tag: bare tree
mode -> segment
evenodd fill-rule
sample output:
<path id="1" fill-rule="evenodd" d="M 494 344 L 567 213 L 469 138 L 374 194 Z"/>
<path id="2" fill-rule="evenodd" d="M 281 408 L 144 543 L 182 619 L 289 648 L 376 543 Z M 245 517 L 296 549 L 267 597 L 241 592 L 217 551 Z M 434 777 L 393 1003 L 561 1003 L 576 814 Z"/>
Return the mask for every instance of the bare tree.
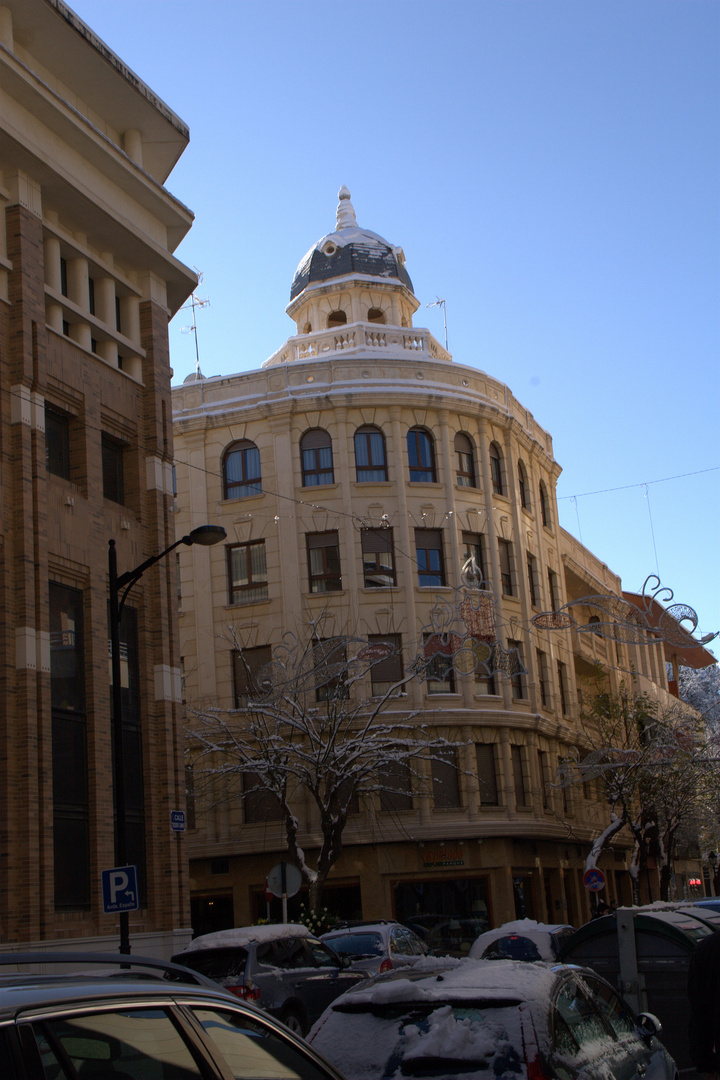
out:
<path id="1" fill-rule="evenodd" d="M 253 792 L 269 800 L 283 821 L 289 855 L 308 886 L 310 911 L 318 907 L 323 885 L 342 852 L 343 834 L 351 806 L 362 796 L 408 794 L 411 776 L 415 778 L 413 795 L 425 795 L 419 765 L 420 757 L 437 757 L 457 744 L 437 735 L 419 716 L 396 706 L 404 685 L 424 672 L 402 670 L 394 640 L 372 641 L 347 635 L 321 640 L 312 636 L 304 643 L 288 632 L 267 663 L 256 665 L 257 652 L 234 641 L 238 666 L 237 709 L 229 712 L 213 708 L 188 708 L 188 753 L 192 763 L 196 793 L 236 803 Z M 294 808 L 303 792 L 310 796 L 318 811 L 322 839 L 314 867 L 310 865 L 299 839 L 302 829 Z"/>

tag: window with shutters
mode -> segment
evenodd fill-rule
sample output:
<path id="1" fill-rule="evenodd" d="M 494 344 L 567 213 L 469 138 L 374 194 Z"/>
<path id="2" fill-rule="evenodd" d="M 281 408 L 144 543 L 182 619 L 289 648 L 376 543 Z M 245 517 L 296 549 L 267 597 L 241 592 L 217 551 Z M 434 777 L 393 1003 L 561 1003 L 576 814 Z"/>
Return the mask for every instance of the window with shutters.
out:
<path id="1" fill-rule="evenodd" d="M 378 779 L 380 786 L 380 807 L 382 811 L 388 812 L 409 811 L 413 810 L 412 787 L 412 779 L 410 767 L 406 762 L 389 761 L 381 763 L 378 769 Z"/>
<path id="2" fill-rule="evenodd" d="M 370 670 L 372 696 L 382 696 L 404 678 L 403 666 L 401 634 L 386 634 L 384 635 L 368 635 L 370 644 L 388 645 L 389 649 L 386 656 L 374 663 Z M 402 693 L 402 688 L 398 688 L 397 694 Z"/>
<path id="3" fill-rule="evenodd" d="M 516 808 L 525 808 L 527 805 L 527 786 L 525 781 L 525 777 L 523 757 L 523 749 L 520 745 L 514 744 L 511 747 L 511 758 L 515 799 Z"/>
<path id="4" fill-rule="evenodd" d="M 309 587 L 311 593 L 324 593 L 332 591 L 340 591 L 342 586 L 339 545 L 337 530 L 327 532 L 306 534 L 309 575 Z"/>
<path id="5" fill-rule="evenodd" d="M 498 539 L 498 548 L 500 568 L 502 593 L 505 596 L 515 596 L 515 580 L 513 547 L 512 542 L 504 539 Z"/>
<path id="6" fill-rule="evenodd" d="M 394 562 L 393 532 L 392 528 L 362 528 L 361 533 L 361 542 L 363 562 L 363 580 L 365 588 L 378 588 L 394 586 L 396 582 Z"/>
<path id="7" fill-rule="evenodd" d="M 541 706 L 546 709 L 551 708 L 551 698 L 547 654 L 543 651 L 537 648 L 536 653 L 536 658 L 538 689 L 538 694 Z"/>
<path id="8" fill-rule="evenodd" d="M 222 466 L 223 480 L 223 498 L 229 500 L 243 498 L 262 493 L 260 453 L 255 444 L 249 440 L 241 440 L 233 443 L 227 448 L 223 456 Z"/>
<path id="9" fill-rule="evenodd" d="M 248 824 L 261 824 L 266 822 L 283 820 L 282 808 L 274 793 L 264 785 L 259 773 L 249 771 L 242 774 L 244 821 Z"/>
<path id="10" fill-rule="evenodd" d="M 527 699 L 527 694 L 526 677 L 524 672 L 517 672 L 511 676 L 511 681 L 513 697 L 519 699 Z M 523 643 L 518 640 L 508 640 L 508 649 L 517 651 L 519 662 L 524 665 Z"/>
<path id="11" fill-rule="evenodd" d="M 444 565 L 442 530 L 416 528 L 415 533 L 416 556 L 418 571 L 418 584 L 422 587 L 437 587 L 446 585 Z"/>
<path id="12" fill-rule="evenodd" d="M 434 805 L 436 809 L 452 809 L 459 808 L 461 804 L 457 752 L 454 747 L 438 750 L 431 762 L 431 770 Z"/>
<path id="13" fill-rule="evenodd" d="M 476 744 L 476 751 L 480 801 L 481 806 L 495 806 L 499 805 L 498 787 L 494 744 Z"/>
<path id="14" fill-rule="evenodd" d="M 262 696 L 264 692 L 262 669 L 272 661 L 272 647 L 268 645 L 233 651 L 234 707 L 238 709 L 245 708 L 251 700 Z"/>

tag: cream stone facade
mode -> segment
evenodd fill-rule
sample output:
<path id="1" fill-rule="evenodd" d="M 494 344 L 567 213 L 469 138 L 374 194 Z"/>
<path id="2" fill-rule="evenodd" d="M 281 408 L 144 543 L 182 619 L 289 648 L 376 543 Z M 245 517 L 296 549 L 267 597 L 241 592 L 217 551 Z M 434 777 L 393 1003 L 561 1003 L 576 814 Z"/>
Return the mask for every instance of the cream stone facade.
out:
<path id="1" fill-rule="evenodd" d="M 174 542 L 168 317 L 178 311 L 197 279 L 172 253 L 191 227 L 192 213 L 163 186 L 189 139 L 186 125 L 60 0 L 1 0 L 0 5 L 0 545 L 0 589 L 3 617 L 0 639 L 0 946 L 66 944 L 116 948 L 119 916 L 104 913 L 100 872 L 116 867 L 108 610 L 108 540 L 115 539 L 120 575 Z M 138 867 L 140 908 L 130 915 L 130 940 L 135 951 L 171 954 L 189 935 L 187 864 L 183 847 L 171 828 L 171 811 L 184 808 L 183 749 L 178 730 L 180 681 L 174 558 L 144 576 L 128 598 L 121 630 L 128 855 Z"/>
<path id="2" fill-rule="evenodd" d="M 357 225 L 348 191 L 341 189 L 336 229 L 313 247 L 297 269 L 287 310 L 297 331 L 260 369 L 225 377 L 192 376 L 173 391 L 179 530 L 212 520 L 227 528 L 227 549 L 191 549 L 180 556 L 181 594 L 180 632 L 186 702 L 242 710 L 235 666 L 236 644 L 265 660 L 287 631 L 324 638 L 349 633 L 398 643 L 405 671 L 422 655 L 436 603 L 454 601 L 468 557 L 472 554 L 494 601 L 496 644 L 522 660 L 523 673 L 454 673 L 440 682 L 412 680 L 384 717 L 418 715 L 459 744 L 454 779 L 441 797 L 428 761 L 425 790 L 385 807 L 379 797 L 362 798 L 344 833 L 344 852 L 328 880 L 325 902 L 343 916 L 431 921 L 469 939 L 486 917 L 492 926 L 519 915 L 579 925 L 591 912 L 582 876 L 589 845 L 603 821 L 593 791 L 553 786 L 559 759 L 578 741 L 578 698 L 582 679 L 601 665 L 613 687 L 630 677 L 638 690 L 668 694 L 661 642 L 630 647 L 601 636 L 537 629 L 532 618 L 590 594 L 621 594 L 621 580 L 559 526 L 555 491 L 559 471 L 550 437 L 506 385 L 470 364 L 457 363 L 427 330 L 412 325 L 418 307 L 401 250 Z M 264 880 L 285 849 L 281 822 L 221 804 L 197 813 L 189 836 L 194 932 L 246 923 L 265 913 Z M 609 897 L 629 901 L 628 854 L 621 840 L 603 859 Z M 319 826 L 308 801 L 297 806 L 306 852 L 319 845 Z"/>

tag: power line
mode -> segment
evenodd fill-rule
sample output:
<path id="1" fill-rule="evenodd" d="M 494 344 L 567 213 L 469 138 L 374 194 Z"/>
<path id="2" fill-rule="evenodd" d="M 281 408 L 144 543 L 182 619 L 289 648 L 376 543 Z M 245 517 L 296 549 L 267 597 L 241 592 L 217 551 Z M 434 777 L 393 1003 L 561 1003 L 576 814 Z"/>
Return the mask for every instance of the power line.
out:
<path id="1" fill-rule="evenodd" d="M 562 496 L 557 496 L 557 501 L 572 500 L 582 497 L 631 489 L 634 488 L 646 488 L 651 484 L 656 484 L 708 473 L 720 470 L 720 466 L 710 468 L 663 478 L 631 484 L 572 495 Z"/>

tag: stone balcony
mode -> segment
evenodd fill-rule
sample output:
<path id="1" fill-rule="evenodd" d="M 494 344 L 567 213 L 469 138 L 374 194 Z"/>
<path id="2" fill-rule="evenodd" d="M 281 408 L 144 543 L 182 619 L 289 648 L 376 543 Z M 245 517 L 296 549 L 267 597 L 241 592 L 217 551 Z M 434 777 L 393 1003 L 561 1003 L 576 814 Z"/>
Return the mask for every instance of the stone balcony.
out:
<path id="1" fill-rule="evenodd" d="M 335 355 L 366 357 L 374 355 L 390 358 L 411 358 L 451 362 L 452 357 L 426 329 L 404 328 L 373 323 L 357 322 L 315 333 L 290 337 L 283 346 L 263 363 L 262 368 L 297 361 L 305 361 L 317 358 L 328 358 Z"/>

